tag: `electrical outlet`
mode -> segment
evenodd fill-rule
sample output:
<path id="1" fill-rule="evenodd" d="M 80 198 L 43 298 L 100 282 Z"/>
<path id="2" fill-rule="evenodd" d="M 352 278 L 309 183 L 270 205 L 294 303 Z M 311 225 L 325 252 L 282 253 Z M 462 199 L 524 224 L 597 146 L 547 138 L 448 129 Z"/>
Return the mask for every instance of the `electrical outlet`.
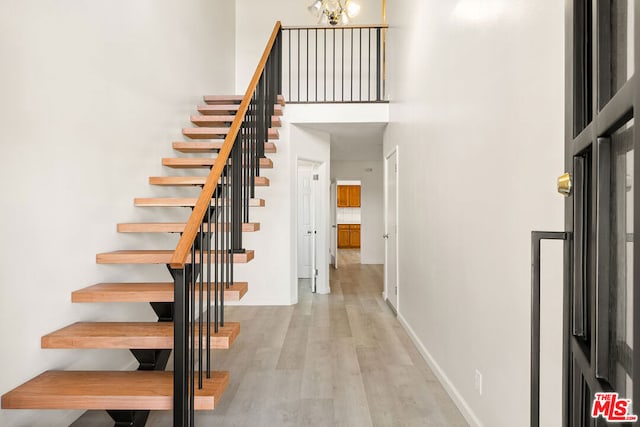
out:
<path id="1" fill-rule="evenodd" d="M 475 372 L 475 379 L 474 386 L 475 390 L 480 394 L 478 395 L 482 395 L 482 375 L 479 370 L 476 369 Z"/>

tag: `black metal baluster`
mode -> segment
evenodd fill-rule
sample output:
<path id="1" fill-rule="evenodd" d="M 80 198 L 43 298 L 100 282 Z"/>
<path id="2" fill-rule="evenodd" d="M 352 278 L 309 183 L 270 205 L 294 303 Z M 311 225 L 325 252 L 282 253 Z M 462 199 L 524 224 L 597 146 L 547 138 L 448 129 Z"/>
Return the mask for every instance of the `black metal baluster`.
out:
<path id="1" fill-rule="evenodd" d="M 222 248 L 221 255 L 221 274 L 220 305 L 219 310 L 221 327 L 224 327 L 223 312 L 224 306 L 223 301 L 225 289 L 226 273 L 226 269 L 224 268 L 227 257 L 227 235 L 226 231 L 228 227 L 227 207 L 231 202 L 227 193 L 228 177 L 228 161 L 225 162 L 224 173 L 222 183 L 222 191 L 223 197 L 221 227 L 222 240 L 221 244 Z"/>
<path id="2" fill-rule="evenodd" d="M 211 251 L 211 225 L 212 227 L 211 216 L 212 210 L 211 205 L 211 201 L 210 199 L 207 211 L 207 233 L 206 237 L 207 247 L 207 316 L 207 322 L 206 333 L 207 337 L 206 344 L 206 359 L 207 363 L 206 366 L 207 378 L 211 378 L 211 368 L 210 364 L 211 360 L 211 264 L 212 266 L 211 259 L 212 256 Z"/>
<path id="3" fill-rule="evenodd" d="M 344 47 L 344 28 L 342 28 L 341 31 L 341 43 L 342 47 L 341 52 L 342 56 L 341 61 L 341 101 L 344 102 L 344 86 L 345 82 L 344 69 L 344 54 L 345 56 Z"/>
<path id="4" fill-rule="evenodd" d="M 259 159 L 264 157 L 264 144 L 267 140 L 267 134 L 265 131 L 265 123 L 264 119 L 265 115 L 264 109 L 265 103 L 265 92 L 264 94 L 265 87 L 264 80 L 264 76 L 260 78 L 258 85 L 258 97 L 257 104 L 258 110 L 257 115 L 258 123 L 257 125 L 258 139 L 256 157 L 257 155 L 256 164 L 255 175 L 258 176 L 260 175 L 259 164 Z"/>
<path id="5" fill-rule="evenodd" d="M 359 28 L 359 60 L 358 64 L 359 68 L 359 101 L 362 101 L 362 28 Z"/>
<path id="6" fill-rule="evenodd" d="M 324 99 L 323 99 L 326 103 L 327 99 L 327 89 L 326 91 L 327 80 L 326 71 L 327 67 L 326 63 L 327 61 L 326 40 L 327 33 L 325 28 L 323 31 L 323 42 L 324 58 L 323 56 L 324 64 L 324 68 L 323 77 L 324 81 L 323 85 L 324 93 Z"/>
<path id="7" fill-rule="evenodd" d="M 318 102 L 318 30 L 316 27 L 315 32 L 315 102 Z"/>
<path id="8" fill-rule="evenodd" d="M 199 358 L 198 363 L 198 388 L 202 390 L 203 360 L 203 331 L 204 327 L 203 323 L 204 319 L 204 304 L 203 306 L 204 298 L 203 292 L 204 284 L 204 225 L 201 221 L 199 233 L 197 237 L 199 240 L 199 256 L 200 260 L 199 267 L 199 290 L 198 294 L 199 298 L 198 305 L 198 311 L 199 317 L 198 322 L 199 326 L 198 337 L 198 354 Z"/>
<path id="9" fill-rule="evenodd" d="M 354 32 L 352 27 L 350 30 L 350 46 L 351 44 L 350 53 L 350 101 L 353 101 L 353 76 L 354 72 L 353 68 L 354 52 L 353 53 L 354 46 L 354 42 L 353 40 Z"/>
<path id="10" fill-rule="evenodd" d="M 196 255 L 195 240 L 192 245 L 191 264 L 191 270 L 192 272 L 190 284 L 190 302 L 189 300 L 190 311 L 190 373 L 189 377 L 190 381 L 190 426 L 194 427 L 194 413 L 195 379 L 195 305 L 196 267 Z"/>
<path id="11" fill-rule="evenodd" d="M 336 31 L 334 28 L 332 31 L 333 35 L 332 39 L 333 45 L 333 59 L 332 63 L 333 69 L 333 81 L 332 85 L 333 93 L 333 100 L 335 103 L 336 99 L 335 96 L 336 88 L 335 90 L 336 82 L 336 68 L 335 61 L 336 57 L 335 50 L 335 43 Z"/>
<path id="12" fill-rule="evenodd" d="M 369 44 L 368 51 L 368 79 L 367 83 L 368 89 L 368 96 L 366 100 L 371 101 L 371 28 L 369 28 L 368 31 L 368 46 Z"/>
<path id="13" fill-rule="evenodd" d="M 289 90 L 288 95 L 291 101 L 295 100 L 294 99 L 292 93 L 292 86 L 291 86 L 293 78 L 292 79 L 291 54 L 291 46 L 292 42 L 291 31 L 287 29 L 288 39 L 288 61 L 289 71 L 288 75 L 289 83 Z"/>
<path id="14" fill-rule="evenodd" d="M 219 225 L 221 194 L 221 184 L 217 182 L 216 187 L 214 221 L 214 266 L 214 332 L 218 334 L 219 318 L 219 309 L 218 305 L 219 295 L 219 249 Z M 223 199 L 221 203 L 225 203 Z"/>
<path id="15" fill-rule="evenodd" d="M 276 74 L 277 93 L 280 95 L 284 95 L 282 92 L 282 47 L 283 39 L 282 30 L 279 30 L 276 40 L 276 50 L 277 76 Z"/>
<path id="16" fill-rule="evenodd" d="M 297 98 L 299 102 L 301 100 L 300 91 L 300 75 L 301 71 L 300 64 L 300 29 L 298 29 L 297 32 L 297 41 L 298 53 L 297 57 L 298 67 L 297 71 L 298 79 Z"/>
<path id="17" fill-rule="evenodd" d="M 243 209 L 244 207 L 243 218 L 244 222 L 249 222 L 249 191 L 250 193 L 249 185 L 250 181 L 249 176 L 249 151 L 248 146 L 249 130 L 247 126 L 243 126 L 243 137 L 242 141 L 243 145 L 242 147 L 243 159 L 242 172 L 243 170 Z M 249 118 L 247 114 L 245 117 L 245 123 L 248 123 Z"/>
<path id="18" fill-rule="evenodd" d="M 376 29 L 376 98 L 377 101 L 381 101 L 381 78 L 382 80 L 381 71 L 381 30 L 378 26 Z"/>
<path id="19" fill-rule="evenodd" d="M 307 75 L 306 80 L 306 101 L 309 102 L 309 30 L 307 27 L 306 32 L 306 71 Z"/>

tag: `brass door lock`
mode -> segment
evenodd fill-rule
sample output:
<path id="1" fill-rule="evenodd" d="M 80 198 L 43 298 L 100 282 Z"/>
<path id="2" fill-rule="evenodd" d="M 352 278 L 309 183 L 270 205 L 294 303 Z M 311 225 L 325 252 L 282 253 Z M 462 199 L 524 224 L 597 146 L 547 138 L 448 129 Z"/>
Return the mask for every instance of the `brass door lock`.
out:
<path id="1" fill-rule="evenodd" d="M 557 178 L 557 191 L 565 197 L 571 196 L 572 185 L 571 176 L 569 173 L 565 173 Z"/>

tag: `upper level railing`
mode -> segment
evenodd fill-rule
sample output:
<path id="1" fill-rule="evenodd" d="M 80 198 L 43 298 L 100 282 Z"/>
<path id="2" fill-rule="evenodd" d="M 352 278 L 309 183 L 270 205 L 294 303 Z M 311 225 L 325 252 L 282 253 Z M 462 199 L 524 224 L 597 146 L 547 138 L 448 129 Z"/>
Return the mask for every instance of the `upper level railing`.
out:
<path id="1" fill-rule="evenodd" d="M 365 26 L 350 25 L 337 27 L 282 27 L 283 64 L 282 71 L 284 96 L 288 103 L 360 103 L 387 102 L 385 94 L 385 39 L 387 25 L 375 25 Z"/>
<path id="2" fill-rule="evenodd" d="M 211 327 L 217 332 L 219 326 L 224 326 L 224 290 L 233 285 L 233 261 L 238 257 L 246 256 L 242 243 L 242 223 L 249 220 L 249 200 L 254 197 L 255 177 L 260 174 L 259 159 L 264 156 L 264 148 L 278 96 L 282 91 L 282 41 L 281 23 L 277 22 L 228 132 L 171 259 L 170 268 L 174 281 L 174 426 L 193 426 L 196 388 L 202 388 L 206 380 L 214 381 L 210 367 Z"/>

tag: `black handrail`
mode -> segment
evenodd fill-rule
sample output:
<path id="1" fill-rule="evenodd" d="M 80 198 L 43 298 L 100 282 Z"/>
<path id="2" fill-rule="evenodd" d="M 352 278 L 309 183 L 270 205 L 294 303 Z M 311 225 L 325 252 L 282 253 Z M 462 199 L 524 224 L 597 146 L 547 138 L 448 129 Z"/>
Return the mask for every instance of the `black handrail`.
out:
<path id="1" fill-rule="evenodd" d="M 286 72 L 282 74 L 284 81 L 284 94 L 288 103 L 366 103 L 387 102 L 385 92 L 385 62 L 384 41 L 387 25 L 370 25 L 362 26 L 353 25 L 337 27 L 283 27 L 283 40 L 287 53 L 283 59 Z"/>

